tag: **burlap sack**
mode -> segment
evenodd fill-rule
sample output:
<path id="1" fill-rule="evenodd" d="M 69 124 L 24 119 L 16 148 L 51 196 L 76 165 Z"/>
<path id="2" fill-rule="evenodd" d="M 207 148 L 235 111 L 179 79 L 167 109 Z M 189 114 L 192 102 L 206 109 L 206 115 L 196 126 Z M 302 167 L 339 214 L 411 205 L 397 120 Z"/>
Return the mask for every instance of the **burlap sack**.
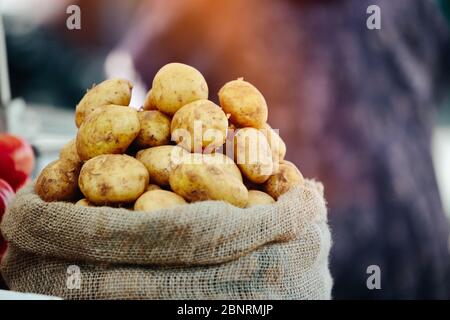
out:
<path id="1" fill-rule="evenodd" d="M 12 290 L 59 296 L 70 299 L 330 299 L 332 282 L 328 267 L 328 258 L 331 242 L 321 184 L 307 180 L 305 185 L 297 187 L 281 197 L 275 204 L 244 209 L 237 208 L 223 202 L 209 201 L 182 206 L 172 209 L 146 213 L 106 207 L 83 207 L 61 202 L 46 203 L 35 194 L 32 184 L 19 192 L 2 221 L 1 230 L 11 245 L 1 264 L 1 271 Z M 73 273 L 73 265 L 77 266 L 80 272 Z"/>

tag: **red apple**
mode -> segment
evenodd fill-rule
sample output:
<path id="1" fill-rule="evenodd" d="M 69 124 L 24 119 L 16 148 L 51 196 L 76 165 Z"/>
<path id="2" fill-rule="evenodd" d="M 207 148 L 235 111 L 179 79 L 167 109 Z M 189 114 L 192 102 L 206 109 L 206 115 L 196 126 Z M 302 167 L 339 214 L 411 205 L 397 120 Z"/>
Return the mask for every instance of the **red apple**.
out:
<path id="1" fill-rule="evenodd" d="M 14 195 L 14 192 L 12 188 L 5 180 L 1 179 L 0 180 L 0 222 L 1 222 L 4 212 L 5 214 L 6 208 L 12 199 Z M 1 234 L 0 235 L 0 261 L 2 257 L 7 248 L 7 243 L 3 238 Z M 0 289 L 5 289 L 6 287 L 0 274 Z"/>
<path id="2" fill-rule="evenodd" d="M 6 180 L 10 185 L 16 191 L 28 181 L 34 167 L 34 156 L 33 151 L 29 143 L 28 143 L 22 138 L 5 133 L 1 133 L 0 136 L 0 178 Z"/>
<path id="3" fill-rule="evenodd" d="M 4 180 L 0 178 L 0 222 L 5 212 L 8 205 L 12 199 L 14 195 L 14 191 L 10 185 Z M 6 243 L 0 233 L 0 259 L 5 249 L 6 251 Z"/>

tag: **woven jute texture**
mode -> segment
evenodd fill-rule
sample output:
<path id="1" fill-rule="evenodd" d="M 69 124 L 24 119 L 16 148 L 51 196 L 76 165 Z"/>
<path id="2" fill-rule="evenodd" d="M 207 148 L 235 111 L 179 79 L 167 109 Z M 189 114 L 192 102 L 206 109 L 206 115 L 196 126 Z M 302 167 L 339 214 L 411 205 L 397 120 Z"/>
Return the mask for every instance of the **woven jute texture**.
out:
<path id="1" fill-rule="evenodd" d="M 332 282 L 328 267 L 328 256 L 331 244 L 331 238 L 327 223 L 326 208 L 321 184 L 307 180 L 304 185 L 296 187 L 281 197 L 275 204 L 242 209 L 217 201 L 206 201 L 154 212 L 141 212 L 105 207 L 84 207 L 62 202 L 46 203 L 33 192 L 33 185 L 26 186 L 18 193 L 3 219 L 1 226 L 2 233 L 9 242 L 9 248 L 1 264 L 2 274 L 12 290 L 52 295 L 70 299 L 330 299 Z M 77 266 L 80 272 L 76 274 L 79 286 L 71 286 L 74 275 L 68 266 Z"/>

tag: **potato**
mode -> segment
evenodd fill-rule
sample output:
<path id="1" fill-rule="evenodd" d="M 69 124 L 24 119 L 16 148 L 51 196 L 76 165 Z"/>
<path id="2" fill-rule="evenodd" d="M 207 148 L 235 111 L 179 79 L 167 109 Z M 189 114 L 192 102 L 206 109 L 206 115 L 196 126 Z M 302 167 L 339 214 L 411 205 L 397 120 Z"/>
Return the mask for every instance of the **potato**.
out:
<path id="1" fill-rule="evenodd" d="M 190 202 L 209 200 L 223 200 L 235 206 L 244 208 L 247 204 L 248 198 L 248 191 L 242 182 L 232 174 L 222 165 L 213 160 L 211 161 L 206 160 L 200 164 L 191 162 L 191 157 L 183 157 L 182 161 L 172 172 L 169 179 L 172 190 Z M 212 155 L 199 155 L 209 159 Z"/>
<path id="2" fill-rule="evenodd" d="M 67 161 L 72 162 L 74 165 L 79 166 L 83 163 L 79 156 L 77 151 L 76 144 L 76 139 L 73 139 L 64 145 L 60 152 L 59 157 L 61 159 Z"/>
<path id="3" fill-rule="evenodd" d="M 154 184 L 151 184 L 151 183 L 146 187 L 145 191 L 147 192 L 148 191 L 157 190 L 161 190 L 161 189 L 158 185 Z"/>
<path id="4" fill-rule="evenodd" d="M 150 89 L 147 94 L 143 105 L 143 110 L 147 110 L 149 111 L 154 110 L 158 110 L 155 104 L 153 95 L 152 93 L 152 89 Z"/>
<path id="5" fill-rule="evenodd" d="M 261 191 L 255 190 L 249 190 L 248 195 L 248 199 L 247 208 L 258 205 L 265 205 L 274 203 L 276 201 L 269 195 Z"/>
<path id="6" fill-rule="evenodd" d="M 201 99 L 208 99 L 208 87 L 204 78 L 200 72 L 191 66 L 179 63 L 171 63 L 162 67 L 155 76 L 152 85 L 151 94 L 152 100 L 157 109 L 169 115 L 173 115 L 179 109 L 183 106 L 191 102 Z"/>
<path id="7" fill-rule="evenodd" d="M 151 191 L 146 192 L 138 198 L 134 206 L 134 211 L 151 211 L 163 209 L 172 208 L 176 206 L 182 205 L 187 203 L 183 198 L 176 194 L 170 191 L 162 190 L 155 190 Z"/>
<path id="8" fill-rule="evenodd" d="M 76 205 L 88 207 L 90 207 L 95 206 L 92 203 L 87 200 L 88 199 L 82 198 L 84 199 L 81 199 L 74 204 Z"/>
<path id="9" fill-rule="evenodd" d="M 79 186 L 86 199 L 91 202 L 98 205 L 103 204 L 119 204 L 133 202 L 144 192 L 149 182 L 149 177 L 148 172 L 144 165 L 132 157 L 125 155 L 117 155 L 109 154 L 107 155 L 101 155 L 91 159 L 84 164 L 81 170 L 79 178 Z"/>
<path id="10" fill-rule="evenodd" d="M 76 107 L 75 121 L 77 127 L 80 127 L 88 115 L 100 106 L 109 105 L 113 105 L 128 106 L 131 99 L 132 84 L 128 80 L 120 79 L 109 79 L 95 86 L 86 93 Z"/>
<path id="11" fill-rule="evenodd" d="M 280 164 L 284 164 L 292 166 L 299 174 L 300 172 L 300 171 L 294 163 L 290 161 L 284 159 L 280 161 Z"/>
<path id="12" fill-rule="evenodd" d="M 129 146 L 138 135 L 140 131 L 140 125 L 137 111 L 129 107 L 117 106 L 108 106 L 100 107 L 88 116 L 79 129 L 76 143 L 78 154 L 82 160 L 88 160 L 96 156 L 104 154 L 120 154 L 125 152 Z"/>
<path id="13" fill-rule="evenodd" d="M 240 181 L 243 182 L 243 178 L 241 172 L 236 164 L 232 159 L 225 155 L 220 153 L 214 153 L 208 156 L 204 155 L 204 161 L 207 163 L 216 164 L 222 167 L 225 172 L 229 175 L 233 176 L 234 177 Z"/>
<path id="14" fill-rule="evenodd" d="M 231 122 L 239 127 L 247 127 L 262 128 L 266 122 L 268 117 L 268 108 L 265 100 L 263 96 L 256 87 L 240 78 L 239 79 L 226 83 L 220 90 L 218 94 L 221 107 L 222 107 L 225 113 L 230 114 L 230 118 Z"/>
<path id="15" fill-rule="evenodd" d="M 277 199 L 283 194 L 288 191 L 294 186 L 298 184 L 301 184 L 305 181 L 301 173 L 295 165 L 288 161 L 282 161 L 279 166 L 278 172 L 270 177 L 265 183 L 264 190 L 275 199 Z"/>
<path id="16" fill-rule="evenodd" d="M 171 126 L 172 140 L 184 148 L 193 152 L 201 152 L 205 147 L 209 152 L 223 145 L 227 136 L 228 122 L 227 117 L 220 107 L 208 100 L 198 100 L 184 106 L 177 111 L 172 120 Z"/>
<path id="17" fill-rule="evenodd" d="M 169 187 L 169 177 L 170 173 L 176 165 L 180 160 L 183 155 L 188 154 L 188 152 L 182 148 L 177 146 L 159 146 L 139 151 L 136 155 L 136 159 L 140 161 L 144 165 L 148 171 L 150 178 L 150 182 L 157 184 L 162 187 Z"/>
<path id="18" fill-rule="evenodd" d="M 242 182 L 243 178 L 241 173 L 238 167 L 232 159 L 225 155 L 221 153 L 206 154 L 194 153 L 188 153 L 183 156 L 182 162 L 186 162 L 189 161 L 194 164 L 211 164 L 221 166 L 224 171 L 228 174 L 236 178 Z"/>
<path id="19" fill-rule="evenodd" d="M 43 200 L 48 202 L 55 201 L 70 201 L 77 198 L 79 194 L 78 183 L 78 178 L 80 171 L 80 165 L 75 165 L 71 162 L 63 160 L 56 160 L 47 165 L 41 172 L 35 184 L 35 191 Z"/>
<path id="20" fill-rule="evenodd" d="M 283 160 L 286 154 L 286 146 L 284 142 L 276 131 L 273 130 L 270 125 L 266 124 L 263 127 L 262 131 L 266 138 L 269 144 L 272 154 L 273 161 L 274 163 L 278 163 Z"/>
<path id="21" fill-rule="evenodd" d="M 235 160 L 238 166 L 245 177 L 252 182 L 259 184 L 265 182 L 273 172 L 274 165 L 273 167 L 272 153 L 266 138 L 259 130 L 252 128 L 242 128 L 236 132 L 234 140 Z"/>
<path id="22" fill-rule="evenodd" d="M 137 137 L 134 142 L 138 148 L 146 148 L 158 146 L 165 145 L 169 144 L 170 140 L 170 132 L 171 120 L 168 116 L 164 114 L 159 111 L 142 111 L 137 113 L 139 120 L 141 129 Z"/>

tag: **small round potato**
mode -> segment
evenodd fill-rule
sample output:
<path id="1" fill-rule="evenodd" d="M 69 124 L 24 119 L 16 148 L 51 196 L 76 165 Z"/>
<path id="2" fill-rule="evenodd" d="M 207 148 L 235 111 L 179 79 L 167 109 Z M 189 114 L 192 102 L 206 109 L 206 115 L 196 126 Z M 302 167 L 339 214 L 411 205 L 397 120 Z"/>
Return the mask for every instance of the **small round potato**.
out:
<path id="1" fill-rule="evenodd" d="M 261 191 L 255 190 L 249 190 L 248 197 L 248 201 L 247 208 L 258 205 L 265 205 L 274 203 L 276 201 L 269 195 Z"/>
<path id="2" fill-rule="evenodd" d="M 155 190 L 151 191 L 148 191 L 141 195 L 137 200 L 134 206 L 134 211 L 154 211 L 156 210 L 172 208 L 176 206 L 187 204 L 187 203 L 183 198 L 176 194 L 170 191 L 162 190 Z"/>
<path id="3" fill-rule="evenodd" d="M 158 110 L 155 104 L 152 92 L 152 89 L 150 89 L 147 94 L 143 105 L 143 110 L 149 110 L 147 111 L 154 110 Z"/>
<path id="4" fill-rule="evenodd" d="M 278 163 L 283 160 L 286 154 L 286 146 L 284 142 L 276 131 L 273 130 L 270 125 L 266 124 L 263 126 L 262 131 L 266 138 L 269 144 L 270 148 L 272 152 L 272 156 L 274 163 Z"/>
<path id="5" fill-rule="evenodd" d="M 256 87 L 240 78 L 239 79 L 226 83 L 220 90 L 218 94 L 221 107 L 222 107 L 226 114 L 230 114 L 230 121 L 238 127 L 247 127 L 262 128 L 266 122 L 268 117 L 268 108 L 265 100 L 263 96 Z"/>
<path id="6" fill-rule="evenodd" d="M 151 182 L 157 184 L 162 187 L 169 187 L 169 176 L 171 172 L 183 156 L 184 155 L 189 153 L 182 148 L 177 146 L 167 146 L 160 146 L 146 149 L 139 151 L 136 155 L 136 159 L 140 161 L 148 170 Z"/>
<path id="7" fill-rule="evenodd" d="M 125 155 L 117 155 L 110 154 L 106 155 L 101 155 L 91 159 L 84 164 L 81 170 L 79 178 L 79 187 L 87 200 L 97 205 L 104 204 L 119 204 L 133 202 L 145 191 L 149 181 L 149 177 L 148 172 L 144 165 L 132 157 Z"/>
<path id="8" fill-rule="evenodd" d="M 201 99 L 208 99 L 208 87 L 204 78 L 200 72 L 191 66 L 179 63 L 171 63 L 164 66 L 158 71 L 153 80 L 151 94 L 154 105 L 156 105 L 157 109 L 167 114 L 172 115 L 183 106 L 191 102 Z"/>
<path id="9" fill-rule="evenodd" d="M 71 162 L 64 160 L 56 160 L 47 165 L 41 172 L 35 184 L 35 191 L 43 200 L 48 202 L 55 201 L 70 201 L 74 199 L 79 195 L 78 182 L 78 178 L 80 171 L 80 165 L 75 165 Z"/>
<path id="10" fill-rule="evenodd" d="M 135 142 L 138 148 L 146 148 L 158 146 L 165 145 L 169 144 L 170 140 L 170 132 L 171 120 L 168 116 L 164 114 L 159 111 L 142 111 L 137 113 L 139 120 L 141 129 L 137 137 L 134 142 Z"/>
<path id="11" fill-rule="evenodd" d="M 187 200 L 191 202 L 209 200 L 223 200 L 235 206 L 243 208 L 247 205 L 248 197 L 248 191 L 241 180 L 238 179 L 220 164 L 215 161 L 204 161 L 200 164 L 194 163 L 193 164 L 190 157 L 183 157 L 182 162 L 174 169 L 170 175 L 170 185 L 173 191 Z M 206 158 L 211 157 L 211 155 L 202 155 Z"/>
<path id="12" fill-rule="evenodd" d="M 88 207 L 90 207 L 95 206 L 92 203 L 87 200 L 88 199 L 82 198 L 84 199 L 81 199 L 74 204 L 76 205 Z"/>
<path id="13" fill-rule="evenodd" d="M 278 172 L 270 177 L 265 183 L 264 187 L 265 191 L 275 199 L 277 199 L 283 194 L 288 191 L 294 186 L 298 184 L 301 184 L 305 181 L 301 173 L 295 165 L 288 161 L 282 161 L 279 166 Z"/>
<path id="14" fill-rule="evenodd" d="M 121 154 L 125 152 L 129 146 L 138 135 L 140 131 L 140 125 L 137 111 L 129 107 L 117 106 L 105 106 L 99 108 L 88 116 L 79 129 L 76 142 L 78 154 L 82 160 L 88 160 L 96 156 L 104 154 Z"/>
<path id="15" fill-rule="evenodd" d="M 75 165 L 78 166 L 82 164 L 82 161 L 79 156 L 77 151 L 76 144 L 76 139 L 71 139 L 68 143 L 64 145 L 60 152 L 59 157 L 60 159 L 71 162 Z"/>
<path id="16" fill-rule="evenodd" d="M 242 128 L 237 131 L 234 141 L 235 161 L 245 177 L 252 182 L 259 184 L 265 182 L 273 172 L 273 167 L 272 153 L 266 138 L 261 131 L 254 128 Z"/>
<path id="17" fill-rule="evenodd" d="M 109 79 L 95 86 L 86 93 L 76 107 L 76 113 L 75 118 L 76 126 L 80 127 L 88 115 L 100 106 L 109 105 L 113 105 L 128 106 L 131 98 L 132 85 L 128 80 L 120 79 Z"/>
<path id="18" fill-rule="evenodd" d="M 189 151 L 194 152 L 202 152 L 204 148 L 208 153 L 220 147 L 224 144 L 227 135 L 228 123 L 227 117 L 220 107 L 208 100 L 198 100 L 184 106 L 176 112 L 172 120 L 171 126 L 172 140 Z"/>
<path id="19" fill-rule="evenodd" d="M 146 191 L 145 189 L 146 193 L 148 191 L 157 190 L 161 190 L 161 189 L 158 185 L 154 184 L 151 184 L 151 183 L 146 187 Z"/>

